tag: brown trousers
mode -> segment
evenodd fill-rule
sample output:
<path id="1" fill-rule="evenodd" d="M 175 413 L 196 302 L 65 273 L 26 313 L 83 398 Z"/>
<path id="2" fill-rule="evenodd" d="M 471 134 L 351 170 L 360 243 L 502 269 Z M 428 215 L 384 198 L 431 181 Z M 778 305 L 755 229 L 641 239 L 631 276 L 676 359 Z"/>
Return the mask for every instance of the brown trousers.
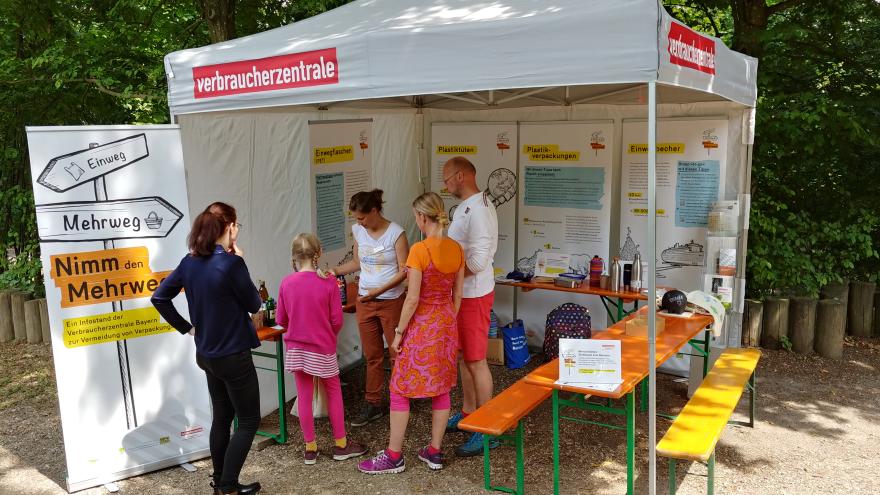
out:
<path id="1" fill-rule="evenodd" d="M 389 300 L 378 299 L 366 302 L 356 301 L 356 314 L 363 353 L 367 367 L 366 374 L 365 397 L 368 402 L 374 405 L 382 405 L 384 401 L 385 373 L 383 366 L 384 358 L 384 346 L 383 337 L 387 343 L 392 364 L 397 354 L 390 348 L 395 336 L 394 330 L 398 324 L 405 297 L 403 295 L 395 299 Z"/>

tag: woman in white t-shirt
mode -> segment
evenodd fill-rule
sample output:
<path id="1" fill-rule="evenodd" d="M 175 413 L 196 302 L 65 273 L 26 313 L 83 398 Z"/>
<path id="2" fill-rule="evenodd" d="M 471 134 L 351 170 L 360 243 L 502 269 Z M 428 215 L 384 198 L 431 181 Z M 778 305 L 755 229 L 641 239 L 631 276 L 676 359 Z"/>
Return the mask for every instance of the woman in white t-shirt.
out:
<path id="1" fill-rule="evenodd" d="M 384 411 L 384 391 L 385 381 L 383 336 L 389 345 L 392 362 L 396 355 L 390 348 L 402 309 L 406 262 L 409 250 L 408 240 L 402 227 L 382 216 L 382 190 L 375 189 L 368 192 L 359 192 L 351 197 L 349 208 L 357 222 L 352 228 L 354 243 L 352 260 L 337 267 L 333 272 L 337 275 L 346 275 L 360 270 L 359 283 L 359 296 L 356 303 L 357 318 L 364 357 L 367 363 L 365 405 L 360 414 L 351 421 L 352 426 L 361 426 L 381 417 Z"/>

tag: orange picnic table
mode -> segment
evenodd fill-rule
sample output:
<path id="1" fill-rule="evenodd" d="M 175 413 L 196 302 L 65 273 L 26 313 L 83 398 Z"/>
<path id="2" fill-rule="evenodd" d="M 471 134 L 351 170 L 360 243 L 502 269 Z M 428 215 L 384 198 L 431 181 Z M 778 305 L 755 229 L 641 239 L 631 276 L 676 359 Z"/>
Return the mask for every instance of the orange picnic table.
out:
<path id="1" fill-rule="evenodd" d="M 586 283 L 579 287 L 569 288 L 557 286 L 552 282 L 536 282 L 532 281 L 526 282 L 496 280 L 496 284 L 520 288 L 523 293 L 538 289 L 598 296 L 603 304 L 610 319 L 615 322 L 620 320 L 637 310 L 639 301 L 648 301 L 647 295 L 637 292 L 613 291 L 596 287 L 591 287 Z M 632 308 L 628 310 L 625 307 L 626 303 L 632 303 Z M 611 311 L 613 306 L 617 312 Z"/>
<path id="2" fill-rule="evenodd" d="M 649 372 L 648 342 L 646 338 L 625 335 L 625 319 L 605 330 L 593 333 L 592 340 L 621 340 L 621 368 L 623 382 L 613 391 L 592 390 L 573 384 L 559 384 L 559 363 L 556 359 L 534 370 L 525 377 L 526 383 L 552 388 L 553 434 L 553 478 L 554 494 L 559 494 L 559 432 L 561 419 L 590 424 L 626 431 L 627 485 L 627 494 L 633 494 L 634 485 L 635 443 L 635 395 L 638 385 L 642 384 L 642 412 L 645 410 L 646 385 Z M 688 318 L 665 316 L 665 330 L 656 336 L 656 362 L 658 366 L 680 351 L 688 343 L 702 356 L 708 356 L 710 339 L 708 327 L 713 323 L 713 318 L 705 315 L 694 315 Z M 602 412 L 625 416 L 625 426 L 607 424 L 576 417 L 559 415 L 562 407 Z M 624 399 L 624 408 L 613 407 L 612 399 Z M 588 400 L 592 397 L 606 398 L 604 404 Z M 708 372 L 708 359 L 704 358 L 703 377 Z M 560 392 L 571 392 L 568 398 L 560 397 Z M 703 339 L 696 339 L 702 333 Z"/>

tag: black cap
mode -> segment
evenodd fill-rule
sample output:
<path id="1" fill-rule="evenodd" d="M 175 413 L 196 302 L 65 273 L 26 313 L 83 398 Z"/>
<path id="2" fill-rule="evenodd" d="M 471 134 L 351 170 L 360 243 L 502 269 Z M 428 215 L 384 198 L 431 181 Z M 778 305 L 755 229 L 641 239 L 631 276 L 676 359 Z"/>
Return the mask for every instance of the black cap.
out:
<path id="1" fill-rule="evenodd" d="M 681 290 L 670 290 L 663 295 L 661 303 L 661 309 L 664 309 L 668 312 L 674 314 L 682 314 L 685 310 L 687 302 L 687 296 Z"/>

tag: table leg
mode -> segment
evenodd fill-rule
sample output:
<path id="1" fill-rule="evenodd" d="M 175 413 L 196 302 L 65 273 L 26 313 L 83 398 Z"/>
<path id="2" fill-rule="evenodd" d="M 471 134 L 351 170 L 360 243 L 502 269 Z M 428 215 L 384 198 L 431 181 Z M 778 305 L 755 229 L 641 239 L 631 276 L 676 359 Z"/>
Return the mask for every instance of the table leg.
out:
<path id="1" fill-rule="evenodd" d="M 669 458 L 668 463 L 668 495 L 675 495 L 676 491 L 676 464 L 677 460 L 673 458 Z"/>
<path id="2" fill-rule="evenodd" d="M 704 331 L 704 348 L 705 356 L 703 360 L 703 378 L 705 378 L 708 373 L 710 356 L 711 356 L 710 345 L 711 339 L 710 332 L 708 329 Z"/>
<path id="3" fill-rule="evenodd" d="M 560 474 L 559 459 L 559 392 L 557 389 L 553 389 L 552 396 L 552 415 L 553 437 L 552 441 L 553 445 L 553 491 L 554 495 L 559 495 L 559 489 Z"/>
<path id="4" fill-rule="evenodd" d="M 486 490 L 491 490 L 492 488 L 490 480 L 491 476 L 490 457 L 490 436 L 483 434 L 483 451 L 484 473 L 484 485 Z"/>
<path id="5" fill-rule="evenodd" d="M 627 444 L 626 448 L 627 464 L 627 494 L 632 495 L 634 492 L 635 444 L 635 437 L 636 433 L 635 428 L 635 389 L 626 395 L 626 418 Z"/>
<path id="6" fill-rule="evenodd" d="M 285 401 L 286 397 L 284 373 L 284 357 L 283 340 L 279 337 L 276 343 L 276 369 L 278 393 L 279 413 L 279 433 L 277 441 L 282 444 L 286 443 L 287 437 L 287 430 L 286 419 L 287 413 Z"/>
<path id="7" fill-rule="evenodd" d="M 647 400 L 648 396 L 649 384 L 647 377 L 641 381 L 640 404 L 640 411 L 644 414 L 648 408 Z"/>
<path id="8" fill-rule="evenodd" d="M 617 303 L 617 320 L 615 321 L 619 321 L 623 319 L 625 315 L 624 301 L 622 298 L 618 298 Z"/>

